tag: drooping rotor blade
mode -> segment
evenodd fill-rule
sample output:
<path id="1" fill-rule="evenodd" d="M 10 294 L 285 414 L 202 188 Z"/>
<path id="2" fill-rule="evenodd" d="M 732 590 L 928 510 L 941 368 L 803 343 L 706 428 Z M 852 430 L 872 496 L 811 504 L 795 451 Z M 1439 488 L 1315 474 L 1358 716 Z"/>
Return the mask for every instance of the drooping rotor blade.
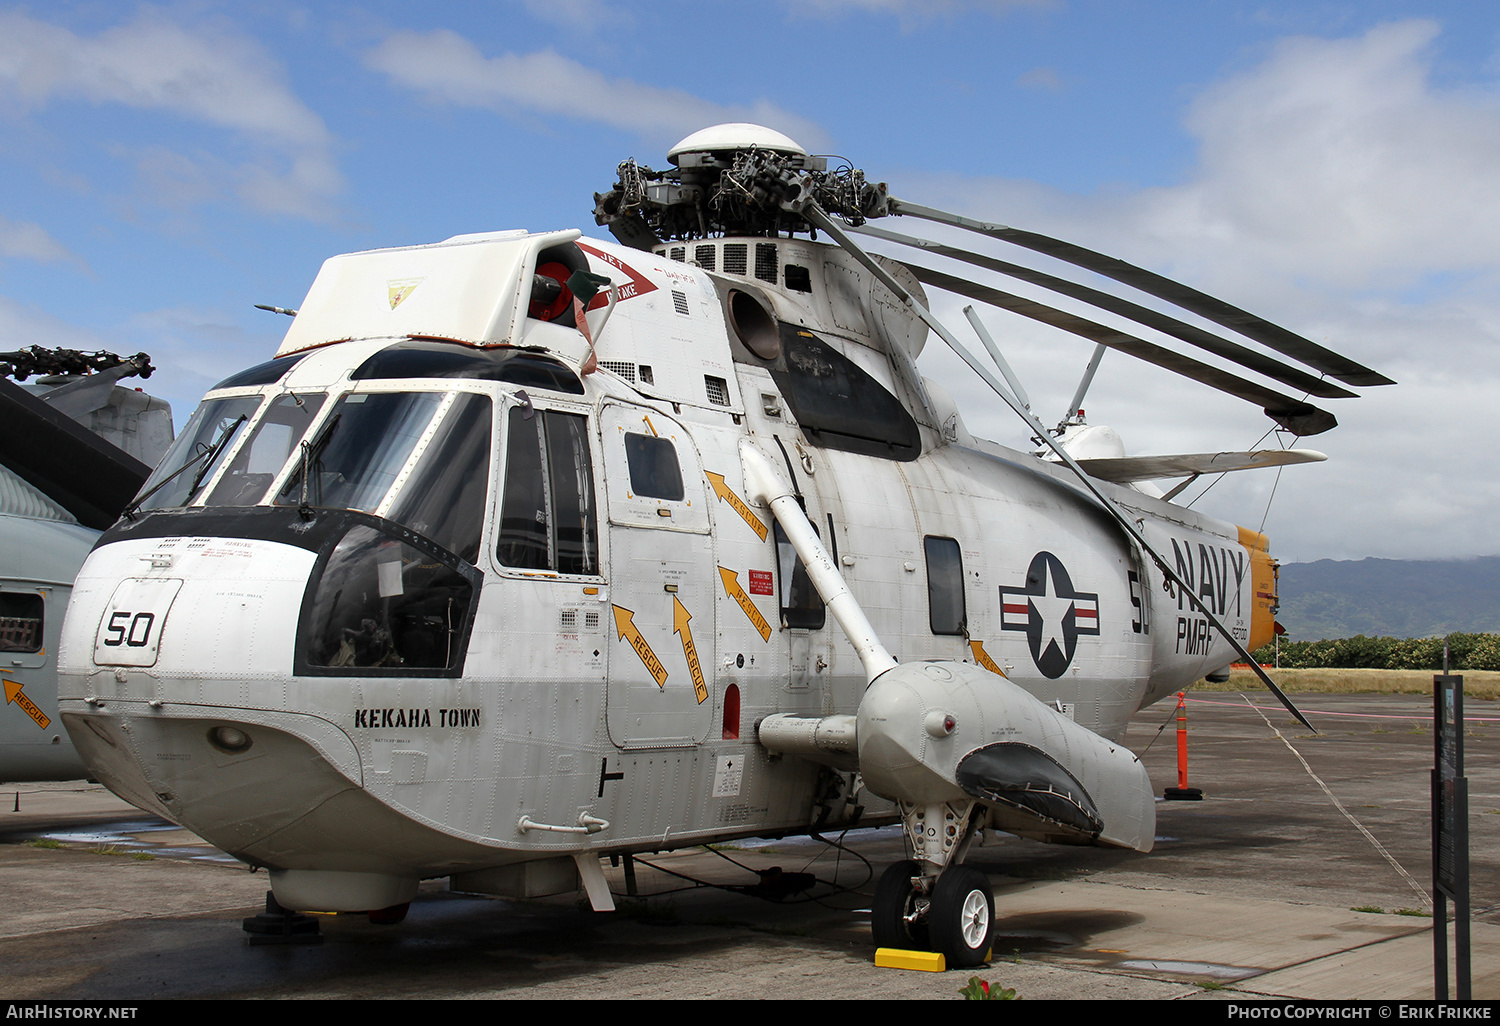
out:
<path id="1" fill-rule="evenodd" d="M 976 284 L 960 278 L 917 265 L 907 266 L 920 281 L 1056 327 L 1182 375 L 1261 406 L 1268 417 L 1298 436 L 1314 435 L 1331 429 L 1338 424 L 1333 415 L 1321 409 L 1207 364 L 1115 329 L 1016 295 Z"/>
<path id="2" fill-rule="evenodd" d="M 1085 489 L 1141 551 L 1150 557 L 1166 579 L 1174 585 L 1248 664 L 1262 682 L 1294 717 L 1311 731 L 1318 732 L 1251 655 L 1245 646 L 1187 584 L 1173 567 L 1149 542 L 1142 531 L 1120 505 L 1105 494 L 1050 432 L 1010 394 L 1008 390 L 927 308 L 905 289 L 872 257 L 858 246 L 842 226 L 835 222 L 814 202 L 808 202 L 800 211 L 811 224 L 824 231 L 842 248 L 857 260 L 901 302 L 915 314 L 979 375 L 1076 476 Z"/>
<path id="3" fill-rule="evenodd" d="M 1197 290 L 1121 260 L 1076 245 L 1028 231 L 972 219 L 890 197 L 890 213 L 912 216 L 947 224 L 1036 251 L 1104 275 L 1199 314 L 1350 385 L 1361 386 L 1393 384 L 1392 379 L 1253 314 Z"/>
<path id="4" fill-rule="evenodd" d="M 889 231 L 867 223 L 849 230 L 871 237 L 919 249 L 988 269 L 1077 299 L 1167 334 L 1304 392 L 1324 398 L 1355 398 L 1356 394 L 1328 381 L 1170 316 L 1110 294 L 1038 270 L 958 248 Z"/>

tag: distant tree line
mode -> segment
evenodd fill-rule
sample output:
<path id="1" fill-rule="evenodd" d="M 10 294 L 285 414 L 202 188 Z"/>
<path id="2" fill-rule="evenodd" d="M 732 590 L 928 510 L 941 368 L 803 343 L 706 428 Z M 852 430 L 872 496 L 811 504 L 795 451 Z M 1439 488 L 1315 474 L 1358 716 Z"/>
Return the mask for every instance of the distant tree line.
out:
<path id="1" fill-rule="evenodd" d="M 1408 638 L 1356 636 L 1349 638 L 1308 641 L 1282 641 L 1280 645 L 1280 666 L 1284 668 L 1352 668 L 1442 670 L 1444 641 L 1449 645 L 1449 665 L 1452 670 L 1500 670 L 1500 635 L 1489 633 L 1468 633 L 1454 632 L 1444 637 Z M 1273 664 L 1276 659 L 1276 647 L 1273 641 L 1252 654 L 1263 664 Z"/>

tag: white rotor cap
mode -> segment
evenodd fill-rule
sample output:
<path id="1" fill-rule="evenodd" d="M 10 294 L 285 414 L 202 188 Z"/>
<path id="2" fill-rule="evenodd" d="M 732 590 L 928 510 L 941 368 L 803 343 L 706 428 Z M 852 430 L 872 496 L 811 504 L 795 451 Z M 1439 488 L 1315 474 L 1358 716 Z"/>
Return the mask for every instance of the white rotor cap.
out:
<path id="1" fill-rule="evenodd" d="M 674 165 L 679 163 L 678 157 L 684 153 L 736 151 L 756 148 L 804 156 L 808 155 L 806 150 L 786 135 L 765 127 L 748 123 L 727 123 L 701 129 L 684 138 L 668 151 L 668 158 Z"/>

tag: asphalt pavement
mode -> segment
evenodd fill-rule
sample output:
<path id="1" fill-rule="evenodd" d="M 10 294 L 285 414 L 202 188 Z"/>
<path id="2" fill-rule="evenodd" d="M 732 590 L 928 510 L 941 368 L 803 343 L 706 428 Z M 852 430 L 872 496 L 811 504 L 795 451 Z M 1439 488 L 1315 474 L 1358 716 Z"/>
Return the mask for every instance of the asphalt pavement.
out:
<path id="1" fill-rule="evenodd" d="M 378 926 L 357 915 L 318 916 L 323 942 L 315 946 L 249 947 L 240 920 L 261 910 L 267 881 L 181 829 L 133 809 L 94 784 L 0 785 L 0 865 L 5 895 L 0 927 L 0 998 L 74 1001 L 167 998 L 710 998 L 951 999 L 972 974 L 1032 999 L 1107 998 L 1209 1001 L 1267 998 L 1418 1000 L 1434 997 L 1429 776 L 1433 761 L 1430 699 L 1412 696 L 1297 696 L 1320 733 L 1310 735 L 1266 696 L 1205 693 L 1189 700 L 1189 786 L 1204 790 L 1202 802 L 1159 801 L 1157 845 L 1152 854 L 1044 845 L 996 834 L 971 851 L 968 862 L 989 874 L 995 893 L 997 930 L 991 964 L 974 972 L 931 973 L 875 968 L 867 923 L 873 877 L 904 854 L 895 828 L 851 830 L 838 848 L 811 838 L 741 841 L 715 852 L 695 849 L 640 858 L 631 898 L 622 866 L 605 869 L 621 904 L 616 914 L 593 914 L 571 896 L 523 903 L 449 892 L 444 881 L 427 882 L 403 924 Z M 1473 990 L 1477 999 L 1500 1000 L 1500 705 L 1475 701 L 1467 707 Z M 1177 782 L 1173 710 L 1166 702 L 1139 715 L 1126 740 L 1145 759 L 1158 793 Z M 776 903 L 743 893 L 773 865 L 823 881 L 810 892 Z"/>

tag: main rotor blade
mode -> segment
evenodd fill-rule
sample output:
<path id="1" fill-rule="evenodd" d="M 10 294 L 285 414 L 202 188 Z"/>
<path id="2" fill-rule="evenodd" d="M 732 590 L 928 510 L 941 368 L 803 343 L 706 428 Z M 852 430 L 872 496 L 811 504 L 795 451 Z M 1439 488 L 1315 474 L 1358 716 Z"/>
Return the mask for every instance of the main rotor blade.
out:
<path id="1" fill-rule="evenodd" d="M 891 197 L 888 206 L 892 213 L 912 216 L 950 225 L 1027 248 L 1099 273 L 1192 311 L 1355 387 L 1394 384 L 1392 379 L 1253 314 L 1187 286 L 1118 259 L 1076 245 L 1024 230 L 975 220 Z"/>
<path id="2" fill-rule="evenodd" d="M 1308 729 L 1318 732 L 1251 655 L 1244 645 L 1186 583 L 1171 565 L 1149 543 L 1140 529 L 1118 502 L 1108 497 L 1052 435 L 1008 391 L 952 334 L 928 309 L 905 289 L 813 201 L 808 203 L 801 211 L 808 221 L 828 234 L 842 248 L 857 260 L 900 301 L 933 330 L 1004 401 L 1077 477 L 1085 489 L 1116 523 L 1176 586 L 1249 665 L 1274 696 Z"/>
<path id="3" fill-rule="evenodd" d="M 1338 424 L 1333 415 L 1314 406 L 1111 327 L 1011 294 L 917 265 L 906 264 L 919 281 L 1034 319 L 1128 354 L 1261 406 L 1268 417 L 1299 436 L 1314 435 L 1331 429 Z"/>
<path id="4" fill-rule="evenodd" d="M 934 253 L 1000 273 L 1074 298 L 1163 332 L 1304 392 L 1324 398 L 1355 398 L 1356 394 L 1328 381 L 1165 314 L 1139 305 L 1117 296 L 1031 268 L 934 242 L 900 234 L 867 224 L 849 229 L 857 233 Z"/>

